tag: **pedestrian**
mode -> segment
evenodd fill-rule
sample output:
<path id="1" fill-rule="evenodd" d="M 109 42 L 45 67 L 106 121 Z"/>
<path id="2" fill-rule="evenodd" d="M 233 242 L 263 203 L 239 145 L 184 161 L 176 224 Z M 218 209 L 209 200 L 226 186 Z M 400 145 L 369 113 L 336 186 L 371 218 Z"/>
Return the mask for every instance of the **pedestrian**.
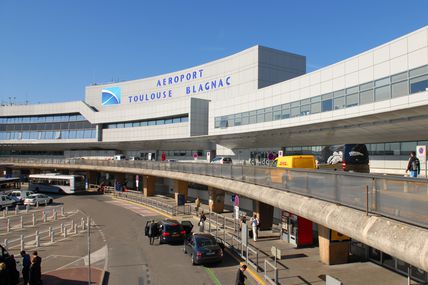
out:
<path id="1" fill-rule="evenodd" d="M 199 223 L 199 230 L 200 232 L 204 232 L 204 227 L 206 219 L 206 217 L 203 210 L 201 212 Z"/>
<path id="2" fill-rule="evenodd" d="M 244 273 L 246 271 L 247 267 L 244 263 L 243 265 L 241 265 L 238 271 L 236 276 L 236 280 L 235 285 L 245 285 L 245 279 L 247 278 Z"/>
<path id="3" fill-rule="evenodd" d="M 259 221 L 257 217 L 257 214 L 254 214 L 250 221 L 252 227 L 253 239 L 255 243 L 257 241 L 257 237 L 258 231 Z"/>
<path id="4" fill-rule="evenodd" d="M 243 224 L 246 224 L 246 215 L 245 214 L 241 216 L 240 225 L 240 231 L 242 231 L 242 228 Z"/>
<path id="5" fill-rule="evenodd" d="M 406 170 L 406 174 L 409 170 L 410 173 L 410 177 L 414 177 L 416 178 L 420 173 L 420 162 L 419 160 L 416 156 L 416 152 L 413 151 L 409 153 L 410 158 L 409 156 L 408 164 Z"/>
<path id="6" fill-rule="evenodd" d="M 30 256 L 24 250 L 20 252 L 20 253 L 23 259 L 22 258 L 22 263 L 23 269 L 22 267 L 23 284 L 26 285 L 28 284 L 29 280 L 29 272 L 31 264 Z"/>
<path id="7" fill-rule="evenodd" d="M 40 264 L 38 258 L 38 256 L 33 255 L 31 258 L 31 263 L 29 273 L 29 285 L 40 285 L 41 281 L 41 277 L 40 272 L 41 271 Z"/>
<path id="8" fill-rule="evenodd" d="M 14 255 L 9 255 L 5 260 L 6 267 L 6 271 L 8 275 L 9 285 L 15 285 L 18 283 L 19 279 L 19 272 L 16 267 L 16 261 L 14 257 Z"/>
<path id="9" fill-rule="evenodd" d="M 154 243 L 155 238 L 158 236 L 158 225 L 153 219 L 150 225 L 149 231 L 149 235 L 150 245 L 153 245 Z"/>
<path id="10" fill-rule="evenodd" d="M 42 259 L 39 255 L 38 257 L 38 253 L 36 250 L 32 252 L 33 255 L 31 259 L 32 264 L 34 259 L 36 264 L 34 269 L 32 270 L 36 270 L 36 274 L 35 276 L 37 279 L 36 283 L 34 284 L 40 284 L 41 282 L 41 265 Z M 30 284 L 32 285 L 31 282 L 31 265 L 30 268 Z M 34 275 L 34 273 L 32 274 Z"/>
<path id="11" fill-rule="evenodd" d="M 200 204 L 201 204 L 199 196 L 198 195 L 195 201 L 195 209 L 197 213 L 199 212 Z"/>
<path id="12" fill-rule="evenodd" d="M 6 268 L 6 264 L 4 262 L 0 262 L 0 284 L 8 284 L 9 282 L 9 275 Z"/>

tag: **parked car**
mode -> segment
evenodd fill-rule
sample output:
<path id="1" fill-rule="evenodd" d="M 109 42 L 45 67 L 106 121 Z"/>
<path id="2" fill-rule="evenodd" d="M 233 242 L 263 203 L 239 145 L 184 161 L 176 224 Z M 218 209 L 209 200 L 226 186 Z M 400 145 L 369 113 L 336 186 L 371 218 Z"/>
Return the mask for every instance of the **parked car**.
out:
<path id="1" fill-rule="evenodd" d="M 232 159 L 229 157 L 215 157 L 211 162 L 211 163 L 216 164 L 232 164 Z"/>
<path id="2" fill-rule="evenodd" d="M 52 203 L 53 202 L 53 198 L 47 195 L 43 194 L 33 194 L 24 200 L 24 205 L 36 205 L 37 203 L 40 205 L 47 205 Z"/>
<path id="3" fill-rule="evenodd" d="M 221 246 L 217 242 L 214 236 L 208 233 L 194 233 L 190 236 L 184 242 L 184 253 L 190 255 L 193 265 L 199 264 L 212 263 L 217 263 L 223 261 L 223 250 Z"/>
<path id="4" fill-rule="evenodd" d="M 4 246 L 0 244 L 0 262 L 4 262 L 6 259 L 7 258 L 10 256 L 6 248 L 4 247 L 2 247 Z"/>
<path id="5" fill-rule="evenodd" d="M 3 209 L 7 207 L 14 206 L 16 205 L 16 202 L 8 197 L 7 195 L 0 195 L 0 209 Z"/>
<path id="6" fill-rule="evenodd" d="M 159 225 L 160 239 L 160 243 L 182 243 L 184 240 L 186 235 L 186 231 L 180 223 L 179 221 L 170 219 L 169 219 L 158 221 Z"/>
<path id="7" fill-rule="evenodd" d="M 23 204 L 25 199 L 29 197 L 30 195 L 34 194 L 34 192 L 25 190 L 14 190 L 8 194 L 8 197 L 13 200 L 18 204 Z"/>

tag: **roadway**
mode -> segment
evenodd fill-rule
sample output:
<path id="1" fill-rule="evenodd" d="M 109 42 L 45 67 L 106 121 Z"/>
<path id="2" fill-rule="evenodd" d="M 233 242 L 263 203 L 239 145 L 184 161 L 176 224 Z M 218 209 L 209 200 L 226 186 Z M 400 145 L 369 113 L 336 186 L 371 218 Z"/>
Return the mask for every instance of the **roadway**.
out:
<path id="1" fill-rule="evenodd" d="M 55 199 L 55 203 L 63 203 L 66 211 L 77 208 L 91 217 L 95 223 L 101 239 L 94 241 L 94 251 L 102 246 L 99 241 L 104 238 L 108 249 L 108 254 L 105 258 L 108 281 L 108 284 L 217 284 L 232 284 L 239 265 L 238 261 L 226 253 L 224 261 L 220 264 L 213 266 L 192 266 L 190 257 L 182 252 L 182 245 L 173 245 L 161 244 L 149 245 L 148 238 L 144 236 L 144 228 L 147 221 L 153 219 L 157 220 L 165 218 L 159 213 L 141 206 L 134 206 L 128 202 L 114 201 L 109 197 L 97 195 L 86 195 L 84 196 L 60 196 Z M 74 249 L 69 247 L 69 253 L 62 253 L 63 256 L 72 256 Z M 45 268 L 53 269 L 48 259 L 44 264 Z M 247 284 L 257 284 L 249 278 Z M 80 247 L 86 244 L 84 239 L 80 243 Z"/>

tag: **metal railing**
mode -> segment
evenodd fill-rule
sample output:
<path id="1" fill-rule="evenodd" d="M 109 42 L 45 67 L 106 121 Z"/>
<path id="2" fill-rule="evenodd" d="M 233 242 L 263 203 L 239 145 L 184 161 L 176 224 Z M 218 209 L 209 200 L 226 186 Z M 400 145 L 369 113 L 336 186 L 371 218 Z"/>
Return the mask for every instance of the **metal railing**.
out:
<path id="1" fill-rule="evenodd" d="M 279 284 L 278 279 L 278 270 L 277 266 L 276 266 L 266 259 L 265 258 L 264 265 L 264 279 L 269 282 L 269 283 L 274 285 Z M 270 277 L 268 273 L 273 272 L 273 277 Z"/>
<path id="2" fill-rule="evenodd" d="M 38 167 L 65 169 L 88 166 L 118 168 L 119 172 L 141 173 L 145 170 L 154 170 L 180 172 L 202 175 L 211 176 L 264 186 L 328 201 L 387 217 L 428 228 L 428 209 L 426 205 L 428 201 L 428 180 L 371 174 L 341 172 L 320 170 L 287 169 L 238 165 L 227 165 L 196 163 L 137 161 L 119 161 L 76 159 L 31 159 L 1 158 L 0 162 L 19 164 L 27 166 L 32 164 Z"/>

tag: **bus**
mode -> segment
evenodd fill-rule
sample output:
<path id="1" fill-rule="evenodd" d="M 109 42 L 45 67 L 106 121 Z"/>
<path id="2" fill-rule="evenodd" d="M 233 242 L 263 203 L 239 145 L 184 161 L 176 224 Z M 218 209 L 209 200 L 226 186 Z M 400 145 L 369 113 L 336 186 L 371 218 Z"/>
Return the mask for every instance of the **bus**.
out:
<path id="1" fill-rule="evenodd" d="M 67 194 L 71 194 L 80 193 L 85 191 L 85 177 L 82 175 L 64 175 L 57 173 L 48 173 L 44 174 L 33 174 L 29 175 L 29 190 L 36 192 L 62 193 Z"/>

